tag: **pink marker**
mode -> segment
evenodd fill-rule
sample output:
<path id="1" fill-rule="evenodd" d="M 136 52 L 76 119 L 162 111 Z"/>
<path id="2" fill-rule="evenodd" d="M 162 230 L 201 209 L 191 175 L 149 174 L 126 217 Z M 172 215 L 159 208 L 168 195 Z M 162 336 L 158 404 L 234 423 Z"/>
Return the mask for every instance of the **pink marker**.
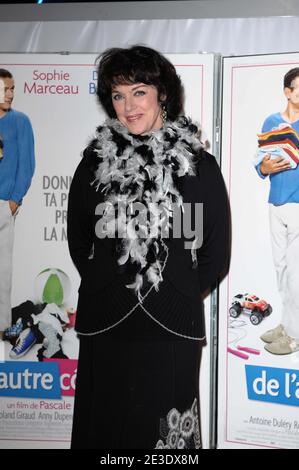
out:
<path id="1" fill-rule="evenodd" d="M 247 347 L 239 346 L 238 344 L 237 348 L 238 350 L 243 351 L 254 354 L 258 355 L 260 354 L 260 350 L 255 349 Z"/>
<path id="2" fill-rule="evenodd" d="M 237 350 L 233 349 L 229 347 L 227 347 L 227 351 L 239 357 L 244 359 L 248 359 L 249 357 L 248 355 Z"/>

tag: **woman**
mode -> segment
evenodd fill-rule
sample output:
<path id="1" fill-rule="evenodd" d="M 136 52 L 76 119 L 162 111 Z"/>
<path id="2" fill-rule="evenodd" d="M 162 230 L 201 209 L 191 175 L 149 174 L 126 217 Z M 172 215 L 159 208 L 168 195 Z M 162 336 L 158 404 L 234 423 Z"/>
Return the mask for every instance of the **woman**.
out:
<path id="1" fill-rule="evenodd" d="M 90 142 L 74 175 L 69 197 L 68 220 L 68 237 L 71 256 L 81 276 L 76 327 L 80 340 L 80 346 L 72 438 L 72 448 L 114 449 L 119 448 L 200 448 L 199 391 L 199 367 L 202 347 L 205 340 L 202 295 L 217 279 L 226 267 L 228 259 L 228 204 L 223 180 L 214 157 L 205 152 L 199 139 L 197 127 L 182 115 L 182 85 L 173 65 L 156 51 L 141 45 L 126 49 L 110 49 L 103 53 L 99 61 L 97 92 L 99 100 L 109 118 L 96 132 L 95 138 Z M 203 203 L 203 219 L 200 224 L 203 234 L 197 231 L 193 237 L 185 236 L 187 222 L 197 225 L 202 213 L 199 203 Z"/>

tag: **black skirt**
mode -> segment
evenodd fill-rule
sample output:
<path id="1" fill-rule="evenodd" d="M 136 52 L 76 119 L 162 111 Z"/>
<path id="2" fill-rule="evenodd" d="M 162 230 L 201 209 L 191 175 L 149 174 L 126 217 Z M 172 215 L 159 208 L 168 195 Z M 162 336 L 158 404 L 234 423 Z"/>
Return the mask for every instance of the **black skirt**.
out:
<path id="1" fill-rule="evenodd" d="M 77 449 L 197 449 L 201 447 L 199 407 L 199 372 L 202 343 L 196 340 L 186 339 L 166 331 L 137 308 L 136 312 L 119 326 L 107 332 L 89 336 L 80 335 L 80 348 L 77 377 L 71 449 Z"/>

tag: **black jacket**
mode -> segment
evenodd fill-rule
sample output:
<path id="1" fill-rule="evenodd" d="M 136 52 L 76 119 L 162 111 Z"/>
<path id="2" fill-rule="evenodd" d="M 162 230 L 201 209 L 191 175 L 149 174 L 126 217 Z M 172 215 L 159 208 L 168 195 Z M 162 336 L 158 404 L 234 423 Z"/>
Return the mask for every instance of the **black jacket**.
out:
<path id="1" fill-rule="evenodd" d="M 163 274 L 163 279 L 157 292 L 153 288 L 143 302 L 141 307 L 134 292 L 126 287 L 130 278 L 129 270 L 118 266 L 115 239 L 99 239 L 95 234 L 95 226 L 100 217 L 95 215 L 95 208 L 103 199 L 102 193 L 91 186 L 93 175 L 89 159 L 86 155 L 80 163 L 74 175 L 70 190 L 68 210 L 68 242 L 71 256 L 81 276 L 77 313 L 76 328 L 78 333 L 87 334 L 106 331 L 118 331 L 112 325 L 118 324 L 123 326 L 130 323 L 132 317 L 146 313 L 147 320 L 183 337 L 203 338 L 205 334 L 202 294 L 213 285 L 228 267 L 229 255 L 230 221 L 227 195 L 223 179 L 217 163 L 213 156 L 202 150 L 198 157 L 197 176 L 182 176 L 180 184 L 184 202 L 194 203 L 203 202 L 203 244 L 197 251 L 198 264 L 196 268 L 192 265 L 190 250 L 184 248 L 184 238 L 166 240 L 169 250 L 169 255 Z"/>

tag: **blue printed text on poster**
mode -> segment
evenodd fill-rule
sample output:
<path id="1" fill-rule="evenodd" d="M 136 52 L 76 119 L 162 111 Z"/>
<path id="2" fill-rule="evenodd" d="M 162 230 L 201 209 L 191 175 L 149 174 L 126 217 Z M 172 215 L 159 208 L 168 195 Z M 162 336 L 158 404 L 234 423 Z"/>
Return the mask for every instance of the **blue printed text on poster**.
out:
<path id="1" fill-rule="evenodd" d="M 60 374 L 59 365 L 54 362 L 47 362 L 46 364 L 42 362 L 20 362 L 8 361 L 0 364 L 0 396 L 13 397 L 34 398 L 61 399 Z"/>
<path id="2" fill-rule="evenodd" d="M 284 404 L 294 406 L 299 406 L 299 370 L 269 367 L 246 365 L 246 377 L 248 398 L 252 400 L 256 400 L 268 402 Z"/>

